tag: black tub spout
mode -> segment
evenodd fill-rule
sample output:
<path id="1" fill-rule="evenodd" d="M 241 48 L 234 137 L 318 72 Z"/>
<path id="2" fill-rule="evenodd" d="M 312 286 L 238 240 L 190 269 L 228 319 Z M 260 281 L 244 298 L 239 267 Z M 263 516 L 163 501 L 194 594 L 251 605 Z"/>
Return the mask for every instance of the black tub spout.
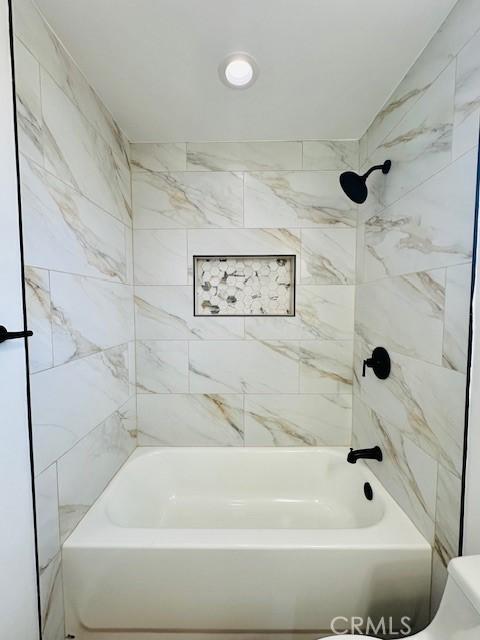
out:
<path id="1" fill-rule="evenodd" d="M 360 459 L 371 459 L 379 461 L 379 462 L 383 460 L 383 456 L 381 448 L 378 445 L 372 448 L 360 449 L 355 450 L 351 447 L 349 454 L 348 452 L 347 460 L 349 463 L 354 464 Z"/>

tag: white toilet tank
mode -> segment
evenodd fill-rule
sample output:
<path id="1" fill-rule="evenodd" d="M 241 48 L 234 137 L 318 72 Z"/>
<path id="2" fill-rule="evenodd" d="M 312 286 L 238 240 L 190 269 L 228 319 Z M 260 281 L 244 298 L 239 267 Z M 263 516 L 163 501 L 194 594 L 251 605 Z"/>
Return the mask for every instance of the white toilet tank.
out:
<path id="1" fill-rule="evenodd" d="M 431 624 L 423 631 L 412 637 L 418 640 L 480 640 L 480 556 L 464 556 L 452 560 L 448 567 L 449 576 L 439 609 Z"/>

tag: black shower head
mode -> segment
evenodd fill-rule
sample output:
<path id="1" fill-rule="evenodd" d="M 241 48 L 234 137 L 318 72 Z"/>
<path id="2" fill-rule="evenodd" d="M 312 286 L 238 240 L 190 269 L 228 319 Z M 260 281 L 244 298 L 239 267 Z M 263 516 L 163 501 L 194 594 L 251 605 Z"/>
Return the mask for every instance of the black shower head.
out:
<path id="1" fill-rule="evenodd" d="M 365 174 L 361 175 L 351 171 L 342 173 L 340 177 L 340 183 L 343 190 L 348 197 L 354 202 L 358 204 L 364 203 L 368 195 L 368 189 L 366 185 L 366 180 L 371 173 L 376 170 L 382 170 L 382 174 L 387 174 L 391 167 L 391 160 L 386 160 L 383 165 L 376 165 L 369 169 Z"/>

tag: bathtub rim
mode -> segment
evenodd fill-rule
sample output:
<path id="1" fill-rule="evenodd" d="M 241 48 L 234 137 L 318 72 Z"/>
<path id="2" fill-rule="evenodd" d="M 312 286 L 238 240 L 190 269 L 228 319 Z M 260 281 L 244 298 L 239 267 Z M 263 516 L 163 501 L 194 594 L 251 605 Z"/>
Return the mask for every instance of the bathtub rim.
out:
<path id="1" fill-rule="evenodd" d="M 107 501 L 118 477 L 132 462 L 140 457 L 172 453 L 196 454 L 216 452 L 239 453 L 244 456 L 250 453 L 278 453 L 284 455 L 299 453 L 310 455 L 327 455 L 345 459 L 350 447 L 194 447 L 145 446 L 136 448 L 120 468 L 97 499 L 62 544 L 63 551 L 78 548 L 118 549 L 122 548 L 137 549 L 151 548 L 164 549 L 206 549 L 210 550 L 241 549 L 259 550 L 324 549 L 354 549 L 366 551 L 370 550 L 407 548 L 421 551 L 432 550 L 432 546 L 420 532 L 366 464 L 362 461 L 357 462 L 357 467 L 362 473 L 362 480 L 367 480 L 384 504 L 384 515 L 378 522 L 364 527 L 336 529 L 208 529 L 194 528 L 186 529 L 125 527 L 114 524 L 107 515 Z"/>

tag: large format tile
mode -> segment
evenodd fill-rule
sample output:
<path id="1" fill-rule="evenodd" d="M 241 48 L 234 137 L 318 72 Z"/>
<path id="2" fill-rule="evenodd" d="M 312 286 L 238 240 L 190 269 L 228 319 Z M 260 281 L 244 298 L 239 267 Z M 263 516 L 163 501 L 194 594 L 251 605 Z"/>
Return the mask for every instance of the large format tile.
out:
<path id="1" fill-rule="evenodd" d="M 301 257 L 301 266 L 300 283 L 305 284 L 313 284 L 317 285 L 328 284 L 355 284 L 355 254 L 356 234 L 354 229 L 303 229 L 301 235 L 302 240 Z"/>
<path id="2" fill-rule="evenodd" d="M 188 372 L 188 343 L 184 341 L 167 340 L 169 341 L 137 340 L 136 347 L 137 393 L 184 393 L 189 391 Z"/>
<path id="3" fill-rule="evenodd" d="M 371 155 L 380 143 L 388 134 L 412 108 L 417 101 L 423 97 L 437 77 L 448 65 L 462 48 L 480 27 L 480 14 L 477 0 L 460 0 L 455 6 L 447 18 L 418 59 L 395 90 L 389 100 L 376 117 L 368 132 L 368 154 Z"/>
<path id="4" fill-rule="evenodd" d="M 35 497 L 38 561 L 40 575 L 49 570 L 51 563 L 54 563 L 57 555 L 60 551 L 59 522 L 59 512 L 57 482 L 57 472 L 56 463 L 52 465 L 35 477 Z"/>
<path id="5" fill-rule="evenodd" d="M 40 595 L 40 607 L 42 634 L 42 640 L 63 640 L 65 636 L 63 589 L 63 583 L 61 565 L 61 553 L 59 552 L 46 571 L 41 574 L 39 587 Z"/>
<path id="6" fill-rule="evenodd" d="M 445 297 L 445 269 L 433 270 L 435 271 L 417 273 L 385 279 L 357 286 L 356 316 L 355 321 L 356 330 L 366 341 L 375 346 L 382 345 L 398 353 L 418 358 L 440 365 L 442 361 Z"/>
<path id="7" fill-rule="evenodd" d="M 15 82 L 19 149 L 22 153 L 38 163 L 43 165 L 42 128 L 42 115 L 40 91 L 40 68 L 38 63 L 28 50 L 24 46 L 16 37 L 15 42 Z"/>
<path id="8" fill-rule="evenodd" d="M 440 464 L 438 474 L 438 483 L 436 503 L 435 549 L 445 567 L 447 566 L 451 558 L 456 557 L 459 553 L 460 536 L 461 504 L 462 493 L 461 480 L 458 476 L 453 475 Z"/>
<path id="9" fill-rule="evenodd" d="M 14 27 L 16 36 L 23 42 L 40 64 L 53 78 L 57 84 L 103 137 L 112 150 L 122 161 L 126 161 L 126 140 L 110 114 L 88 83 L 69 54 L 63 47 L 50 28 L 39 14 L 31 0 L 15 0 L 13 8 L 14 12 Z"/>
<path id="10" fill-rule="evenodd" d="M 308 340 L 300 342 L 300 393 L 351 393 L 352 385 L 353 341 L 347 341 Z"/>
<path id="11" fill-rule="evenodd" d="M 468 361 L 468 342 L 470 311 L 472 264 L 468 264 L 451 267 L 447 269 L 446 282 L 445 313 L 443 351 L 443 365 L 466 374 Z"/>
<path id="12" fill-rule="evenodd" d="M 445 368 L 427 363 L 395 353 L 390 353 L 392 360 L 392 370 L 388 380 L 380 381 L 369 370 L 365 378 L 361 378 L 361 390 L 362 398 L 374 411 L 453 473 L 460 475 L 462 467 L 465 400 L 465 375 Z"/>
<path id="13" fill-rule="evenodd" d="M 142 230 L 134 229 L 135 283 L 145 285 L 186 285 L 188 281 L 187 272 L 187 232 L 183 230 Z"/>
<path id="14" fill-rule="evenodd" d="M 432 269 L 466 262 L 471 259 L 475 203 L 475 188 L 477 158 L 475 152 L 470 152 L 434 176 L 391 206 L 366 221 L 365 230 L 365 279 L 370 280 L 387 275 L 396 275 Z"/>
<path id="15" fill-rule="evenodd" d="M 111 414 L 129 398 L 129 384 L 127 354 L 127 350 L 124 345 L 45 371 L 33 375 L 31 379 L 35 468 L 38 474 L 77 443 L 80 439 Z"/>
<path id="16" fill-rule="evenodd" d="M 453 143 L 454 147 L 453 152 L 455 158 L 478 145 L 479 133 L 480 93 L 480 32 L 478 32 L 458 55 L 455 94 L 455 109 Z"/>
<path id="17" fill-rule="evenodd" d="M 370 157 L 371 164 L 382 164 L 388 157 L 392 162 L 392 167 L 387 177 L 380 172 L 372 176 L 369 182 L 369 190 L 376 193 L 381 205 L 387 206 L 420 184 L 449 163 L 452 155 L 453 101 L 455 78 L 455 64 L 451 63 L 442 73 L 400 122 L 389 134 Z"/>
<path id="18" fill-rule="evenodd" d="M 297 313 L 300 320 L 302 339 L 348 340 L 353 338 L 354 312 L 354 287 L 342 285 L 299 285 L 297 289 Z"/>
<path id="19" fill-rule="evenodd" d="M 57 365 L 122 344 L 134 339 L 133 294 L 131 286 L 62 273 L 50 272 L 50 282 L 52 310 L 54 364 Z"/>
<path id="20" fill-rule="evenodd" d="M 359 142 L 356 140 L 313 140 L 311 141 L 303 141 L 303 169 L 313 169 L 331 171 L 357 170 L 359 162 Z"/>
<path id="21" fill-rule="evenodd" d="M 208 142 L 204 143 L 187 143 L 187 168 L 208 171 L 234 171 L 289 170 L 302 169 L 302 142 Z"/>
<path id="22" fill-rule="evenodd" d="M 298 344 L 294 342 L 268 341 L 261 342 L 252 340 L 245 341 L 212 341 L 190 342 L 189 350 L 190 391 L 196 393 L 297 393 L 299 381 L 299 359 Z"/>
<path id="23" fill-rule="evenodd" d="M 435 528 L 435 512 L 437 477 L 437 462 L 405 436 L 399 429 L 388 422 L 360 400 L 358 396 L 353 397 L 353 446 L 360 448 L 380 446 L 383 453 L 382 463 L 372 461 L 367 463 L 383 485 L 404 510 L 428 541 L 433 544 Z"/>
<path id="24" fill-rule="evenodd" d="M 245 400 L 245 445 L 250 446 L 344 446 L 350 443 L 351 433 L 351 395 L 298 395 L 246 395 Z"/>
<path id="25" fill-rule="evenodd" d="M 193 286 L 135 286 L 136 339 L 147 340 L 193 340 L 200 339 L 215 340 L 236 339 L 244 337 L 244 319 L 240 317 L 236 318 L 215 316 L 193 317 Z"/>
<path id="26" fill-rule="evenodd" d="M 243 175 L 232 172 L 183 172 L 165 173 L 141 170 L 134 170 L 132 176 L 132 191 L 134 214 L 134 227 L 141 229 L 227 227 L 240 227 L 243 222 Z"/>
<path id="27" fill-rule="evenodd" d="M 305 171 L 296 171 L 292 172 L 261 172 L 245 174 L 245 227 L 282 227 L 354 227 L 356 223 L 357 207 L 343 193 L 339 187 L 337 172 Z"/>
<path id="28" fill-rule="evenodd" d="M 186 143 L 138 143 L 131 145 L 132 163 L 132 168 L 136 170 L 141 170 L 157 172 L 186 171 Z"/>
<path id="29" fill-rule="evenodd" d="M 127 160 L 118 157 L 80 112 L 46 73 L 41 72 L 42 103 L 44 123 L 44 140 L 45 168 L 53 172 L 56 176 L 75 188 L 105 210 L 126 224 L 131 224 L 130 172 Z"/>
<path id="30" fill-rule="evenodd" d="M 165 394 L 163 395 L 139 395 L 138 400 L 138 445 L 143 446 L 147 445 L 194 446 L 243 446 L 243 395 L 223 395 Z"/>
<path id="31" fill-rule="evenodd" d="M 260 229 L 228 229 L 188 230 L 188 259 L 190 278 L 192 274 L 193 255 L 238 255 L 242 256 L 257 255 L 295 255 L 297 264 L 297 275 L 299 271 L 300 252 L 301 248 L 300 232 L 298 229 L 272 228 L 264 228 Z"/>
<path id="32" fill-rule="evenodd" d="M 126 277 L 125 248 L 125 229 L 124 225 L 83 197 L 74 190 L 41 169 L 34 163 L 24 161 L 21 166 L 22 207 L 26 262 L 32 266 L 119 281 L 124 281 Z"/>
<path id="33" fill-rule="evenodd" d="M 135 448 L 135 399 L 133 398 L 118 409 L 101 424 L 89 433 L 64 455 L 58 460 L 58 484 L 60 511 L 60 521 L 62 542 L 68 536 L 98 497 L 118 470 Z"/>
<path id="34" fill-rule="evenodd" d="M 29 357 L 30 373 L 53 367 L 52 318 L 49 271 L 25 266 L 25 289 L 27 310 L 28 328 L 33 331 L 33 335 L 29 340 Z"/>

